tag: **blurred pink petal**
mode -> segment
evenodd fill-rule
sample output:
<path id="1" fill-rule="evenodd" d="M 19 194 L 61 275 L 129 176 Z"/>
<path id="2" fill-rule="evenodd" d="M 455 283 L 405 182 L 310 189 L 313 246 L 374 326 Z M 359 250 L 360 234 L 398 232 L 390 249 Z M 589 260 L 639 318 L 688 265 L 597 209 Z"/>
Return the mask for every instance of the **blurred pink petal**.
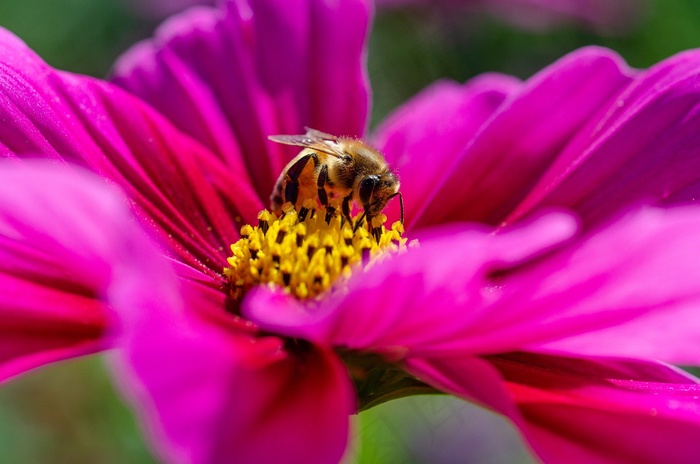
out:
<path id="1" fill-rule="evenodd" d="M 237 462 L 282 462 L 315 463 L 337 462 L 342 457 L 348 438 L 348 415 L 355 411 L 354 393 L 345 368 L 335 354 L 302 341 L 295 345 L 273 336 L 261 336 L 228 330 L 224 324 L 194 316 L 182 304 L 174 307 L 158 308 L 147 313 L 132 311 L 126 313 L 125 359 L 119 364 L 131 374 L 123 379 L 139 379 L 127 385 L 141 406 L 146 406 L 144 417 L 160 444 L 161 453 L 174 462 L 212 463 L 229 461 L 234 457 Z M 198 308 L 206 313 L 222 312 L 221 302 L 200 302 L 200 306 L 215 305 L 209 309 Z"/>
<path id="2" fill-rule="evenodd" d="M 149 300 L 159 293 L 150 287 L 158 281 L 163 291 L 167 290 L 168 269 L 161 265 L 162 260 L 133 221 L 125 199 L 113 188 L 86 172 L 35 162 L 26 165 L 4 160 L 0 165 L 0 306 L 0 380 L 52 361 L 93 352 L 107 347 L 110 343 L 105 333 L 108 328 L 109 312 L 104 301 L 112 296 L 139 311 L 146 311 Z M 157 277 L 145 279 L 153 271 Z"/>

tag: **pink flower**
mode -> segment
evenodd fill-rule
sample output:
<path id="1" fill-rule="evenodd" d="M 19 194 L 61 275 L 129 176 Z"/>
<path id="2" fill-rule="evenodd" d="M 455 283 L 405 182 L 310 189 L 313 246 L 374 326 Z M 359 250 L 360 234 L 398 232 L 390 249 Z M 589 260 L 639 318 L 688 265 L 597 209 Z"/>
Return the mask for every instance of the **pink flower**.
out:
<path id="1" fill-rule="evenodd" d="M 304 125 L 339 134 L 363 134 L 369 97 L 363 58 L 369 7 L 363 2 L 271 1 L 228 2 L 223 10 L 202 8 L 168 21 L 153 40 L 138 45 L 116 65 L 112 84 L 53 70 L 8 32 L 0 33 L 0 153 L 9 158 L 46 158 L 51 166 L 7 160 L 0 171 L 0 376 L 5 379 L 41 364 L 119 344 L 121 380 L 132 393 L 163 457 L 176 462 L 338 462 L 348 442 L 348 414 L 393 396 L 436 389 L 487 406 L 514 421 L 539 457 L 548 462 L 693 462 L 699 450 L 700 408 L 698 380 L 658 361 L 687 364 L 699 363 L 700 319 L 695 314 L 700 298 L 700 210 L 693 204 L 698 188 L 698 116 L 700 56 L 696 50 L 675 56 L 646 71 L 632 71 L 612 52 L 594 47 L 575 52 L 523 83 L 504 75 L 484 75 L 463 85 L 441 81 L 402 107 L 378 129 L 375 140 L 401 175 L 409 236 L 420 236 L 420 246 L 351 275 L 344 290 L 303 302 L 264 286 L 249 292 L 243 301 L 232 301 L 223 269 L 242 224 L 255 224 L 279 173 L 295 151 L 267 142 L 268 134 L 299 133 Z M 161 247 L 156 251 L 124 205 L 124 201 Z M 69 163 L 91 170 L 98 178 L 69 167 Z M 127 201 L 108 184 L 120 186 Z M 394 203 L 387 214 L 398 217 Z"/>

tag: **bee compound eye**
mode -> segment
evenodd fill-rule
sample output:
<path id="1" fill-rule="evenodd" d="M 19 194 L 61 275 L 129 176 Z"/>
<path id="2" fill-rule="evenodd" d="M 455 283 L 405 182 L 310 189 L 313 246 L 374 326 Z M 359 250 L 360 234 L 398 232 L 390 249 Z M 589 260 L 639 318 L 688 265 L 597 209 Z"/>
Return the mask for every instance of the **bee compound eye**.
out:
<path id="1" fill-rule="evenodd" d="M 363 205 L 367 205 L 370 201 L 373 192 L 377 185 L 379 181 L 379 177 L 375 175 L 365 177 L 360 183 L 359 188 L 359 197 L 360 201 Z"/>

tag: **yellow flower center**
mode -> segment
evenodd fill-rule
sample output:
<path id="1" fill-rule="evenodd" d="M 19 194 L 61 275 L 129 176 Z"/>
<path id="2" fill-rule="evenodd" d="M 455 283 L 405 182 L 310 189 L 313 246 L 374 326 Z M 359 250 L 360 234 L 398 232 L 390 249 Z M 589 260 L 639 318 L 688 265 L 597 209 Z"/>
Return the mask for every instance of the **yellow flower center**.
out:
<path id="1" fill-rule="evenodd" d="M 303 209 L 304 213 L 298 213 L 289 202 L 283 206 L 283 212 L 279 217 L 265 209 L 259 214 L 257 226 L 246 225 L 241 228 L 241 239 L 231 245 L 232 256 L 227 259 L 229 266 L 223 270 L 230 282 L 231 296 L 236 300 L 240 300 L 247 290 L 256 285 L 267 284 L 283 288 L 292 295 L 300 299 L 314 298 L 326 290 L 333 290 L 357 268 L 365 269 L 395 253 L 406 251 L 406 239 L 402 237 L 403 225 L 396 221 L 389 230 L 384 227 L 386 216 L 382 214 L 372 218 L 371 233 L 365 225 L 355 229 L 338 214 L 326 222 L 326 209 Z"/>

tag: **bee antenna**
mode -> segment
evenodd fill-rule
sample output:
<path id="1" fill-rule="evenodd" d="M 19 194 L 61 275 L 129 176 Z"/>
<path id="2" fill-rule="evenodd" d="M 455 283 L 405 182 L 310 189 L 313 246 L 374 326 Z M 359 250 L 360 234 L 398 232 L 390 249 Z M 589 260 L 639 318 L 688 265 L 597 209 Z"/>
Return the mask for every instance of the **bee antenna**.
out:
<path id="1" fill-rule="evenodd" d="M 398 195 L 399 196 L 400 206 L 400 221 L 403 226 L 404 222 L 404 206 L 403 197 L 400 191 L 395 192 L 397 193 L 392 194 L 389 198 L 390 199 Z"/>

